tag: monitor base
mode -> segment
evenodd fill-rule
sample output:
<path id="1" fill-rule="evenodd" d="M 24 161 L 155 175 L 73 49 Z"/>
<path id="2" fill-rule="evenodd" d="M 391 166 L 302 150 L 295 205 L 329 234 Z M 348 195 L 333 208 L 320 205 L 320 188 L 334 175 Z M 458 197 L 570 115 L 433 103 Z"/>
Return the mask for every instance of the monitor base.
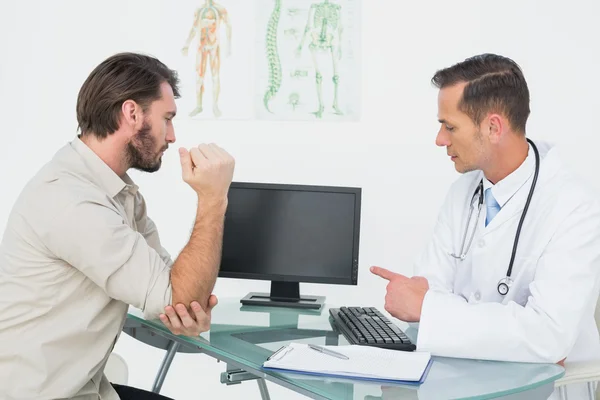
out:
<path id="1" fill-rule="evenodd" d="M 239 301 L 245 305 L 281 307 L 300 309 L 320 309 L 324 306 L 325 296 L 314 296 L 300 295 L 299 282 L 271 281 L 271 288 L 270 293 L 265 293 L 251 292 Z"/>
<path id="2" fill-rule="evenodd" d="M 299 298 L 294 299 L 290 298 L 286 298 L 272 297 L 269 293 L 251 292 L 239 301 L 244 305 L 275 307 L 297 308 L 302 309 L 321 309 L 325 302 L 325 296 L 312 296 L 304 295 Z"/>

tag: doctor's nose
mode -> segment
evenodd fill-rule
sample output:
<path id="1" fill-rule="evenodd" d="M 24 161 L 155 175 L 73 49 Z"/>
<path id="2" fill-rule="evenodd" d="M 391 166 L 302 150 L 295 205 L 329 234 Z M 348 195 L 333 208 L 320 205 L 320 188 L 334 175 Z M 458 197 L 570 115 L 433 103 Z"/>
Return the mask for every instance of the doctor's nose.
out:
<path id="1" fill-rule="evenodd" d="M 443 130 L 445 129 L 440 129 L 436 137 L 436 142 L 435 140 L 436 145 L 441 147 L 444 146 L 448 146 L 451 144 L 449 139 L 449 135 Z"/>

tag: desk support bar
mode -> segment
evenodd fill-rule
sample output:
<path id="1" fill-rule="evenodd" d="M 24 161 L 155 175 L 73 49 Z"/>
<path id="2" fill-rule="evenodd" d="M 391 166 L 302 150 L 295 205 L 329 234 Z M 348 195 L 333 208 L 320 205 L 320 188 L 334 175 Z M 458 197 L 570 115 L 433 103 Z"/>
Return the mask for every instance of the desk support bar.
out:
<path id="1" fill-rule="evenodd" d="M 163 360 L 154 382 L 152 390 L 153 393 L 160 393 L 164 380 L 179 346 L 179 342 L 171 341 L 168 346 L 166 354 Z"/>
<path id="2" fill-rule="evenodd" d="M 270 398 L 266 382 L 264 379 L 261 378 L 257 380 L 262 400 L 270 400 Z"/>

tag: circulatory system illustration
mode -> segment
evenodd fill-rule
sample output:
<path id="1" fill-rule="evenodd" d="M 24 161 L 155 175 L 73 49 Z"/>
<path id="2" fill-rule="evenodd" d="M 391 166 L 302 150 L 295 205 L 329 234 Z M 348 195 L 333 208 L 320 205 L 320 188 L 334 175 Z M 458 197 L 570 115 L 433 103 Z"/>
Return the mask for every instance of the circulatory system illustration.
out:
<path id="1" fill-rule="evenodd" d="M 205 0 L 205 3 L 195 11 L 193 24 L 183 48 L 182 49 L 182 54 L 187 57 L 189 46 L 192 41 L 199 33 L 200 37 L 198 43 L 195 68 L 196 72 L 196 107 L 188 114 L 192 117 L 203 112 L 203 99 L 207 62 L 210 61 L 210 65 L 212 80 L 213 108 L 213 115 L 218 118 L 222 115 L 218 105 L 220 90 L 220 78 L 221 52 L 222 44 L 219 31 L 222 24 L 226 26 L 227 43 L 225 56 L 229 56 L 231 51 L 231 38 L 232 28 L 227 10 L 224 7 L 212 0 Z"/>

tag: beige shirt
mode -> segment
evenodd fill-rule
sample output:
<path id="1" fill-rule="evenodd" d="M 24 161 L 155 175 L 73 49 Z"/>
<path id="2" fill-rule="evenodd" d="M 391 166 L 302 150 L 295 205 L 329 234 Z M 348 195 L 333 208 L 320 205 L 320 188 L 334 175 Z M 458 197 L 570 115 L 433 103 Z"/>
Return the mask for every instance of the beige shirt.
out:
<path id="1" fill-rule="evenodd" d="M 0 399 L 119 399 L 102 371 L 123 326 L 129 304 L 142 310 L 145 318 L 156 318 L 171 301 L 170 269 L 173 261 L 161 245 L 155 225 L 147 215 L 145 202 L 137 187 L 127 175 L 122 179 L 78 138 L 57 152 L 54 158 L 26 185 L 10 214 L 0 247 Z"/>

